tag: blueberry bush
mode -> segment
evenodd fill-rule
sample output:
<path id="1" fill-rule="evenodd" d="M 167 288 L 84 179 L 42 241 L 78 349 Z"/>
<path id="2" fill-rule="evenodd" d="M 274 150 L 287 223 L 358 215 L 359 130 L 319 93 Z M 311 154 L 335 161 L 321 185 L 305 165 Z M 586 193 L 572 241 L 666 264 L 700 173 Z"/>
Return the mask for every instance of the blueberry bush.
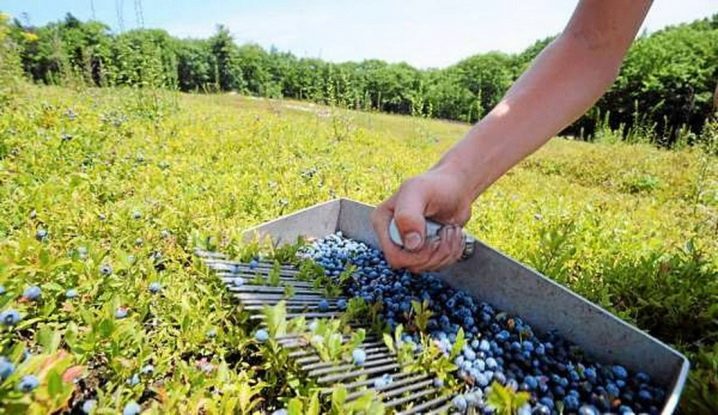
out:
<path id="1" fill-rule="evenodd" d="M 145 88 L 64 88 L 21 85 L 0 106 L 0 386 L 0 411 L 7 413 L 224 413 L 341 411 L 347 408 L 345 390 L 334 390 L 328 403 L 316 396 L 309 381 L 294 371 L 275 372 L 271 367 L 292 367 L 285 354 L 273 345 L 273 330 L 287 330 L 280 324 L 265 333 L 257 332 L 245 313 L 239 312 L 220 281 L 192 257 L 198 245 L 249 260 L 259 252 L 239 243 L 242 229 L 340 195 L 375 204 L 387 197 L 405 179 L 430 166 L 469 126 L 462 124 L 341 110 L 298 102 L 244 98 L 233 95 L 187 95 Z M 715 158 L 716 128 L 705 130 L 701 146 L 669 151 L 638 143 L 588 143 L 556 139 L 504 177 L 477 201 L 468 231 L 690 355 L 694 368 L 680 407 L 686 413 L 717 413 L 718 395 L 718 165 Z M 413 318 L 399 321 L 390 336 L 398 353 L 412 359 L 402 336 L 394 337 L 400 323 L 407 334 L 432 331 L 439 312 L 418 298 L 414 303 L 396 305 Z M 332 341 L 340 327 L 317 327 L 323 339 L 317 344 L 327 359 L 361 360 L 361 353 Z M 520 406 L 526 395 L 495 387 L 490 396 L 462 395 L 467 407 L 478 398 L 505 407 Z M 454 359 L 442 362 L 429 342 L 438 370 L 446 372 L 444 388 L 458 388 Z M 353 411 L 380 411 L 370 397 L 353 404 Z M 349 300 L 346 313 L 362 314 L 371 305 Z M 269 252 L 282 263 L 296 257 L 296 249 Z M 346 285 L 324 281 L 328 296 L 336 296 Z M 299 328 L 312 322 L 290 321 Z"/>

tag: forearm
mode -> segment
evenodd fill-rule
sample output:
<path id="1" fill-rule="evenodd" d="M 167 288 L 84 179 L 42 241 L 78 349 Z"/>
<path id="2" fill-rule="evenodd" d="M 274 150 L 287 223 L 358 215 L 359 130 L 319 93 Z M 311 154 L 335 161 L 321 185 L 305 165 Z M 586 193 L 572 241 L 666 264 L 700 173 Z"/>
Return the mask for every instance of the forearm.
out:
<path id="1" fill-rule="evenodd" d="M 576 40 L 564 38 L 559 38 L 538 57 L 534 64 L 511 88 L 495 108 L 468 132 L 466 136 L 443 157 L 437 167 L 450 169 L 461 175 L 470 189 L 472 200 L 517 163 L 533 152 L 586 111 L 603 93 L 614 80 L 620 57 L 610 64 L 596 65 L 597 60 L 590 57 L 591 52 L 583 50 L 577 53 L 576 49 L 583 48 Z"/>
<path id="2" fill-rule="evenodd" d="M 449 171 L 462 179 L 472 200 L 517 163 L 533 152 L 590 108 L 614 81 L 624 55 L 634 36 L 650 3 L 645 3 L 645 10 L 636 10 L 637 20 L 632 26 L 615 29 L 615 22 L 609 20 L 595 26 L 571 26 L 538 56 L 530 69 L 519 78 L 496 107 L 467 133 L 464 138 L 448 152 L 434 168 Z M 605 35 L 612 30 L 619 32 L 612 35 Z"/>

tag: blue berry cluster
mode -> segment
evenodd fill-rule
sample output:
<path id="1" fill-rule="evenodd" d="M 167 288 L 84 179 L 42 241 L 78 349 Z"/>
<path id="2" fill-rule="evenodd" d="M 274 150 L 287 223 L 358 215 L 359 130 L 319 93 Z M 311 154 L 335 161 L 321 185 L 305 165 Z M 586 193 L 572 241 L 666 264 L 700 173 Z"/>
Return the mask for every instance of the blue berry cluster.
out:
<path id="1" fill-rule="evenodd" d="M 351 264 L 357 269 L 346 290 L 349 297 L 361 297 L 369 303 L 381 303 L 384 320 L 392 330 L 399 324 L 407 325 L 412 300 L 427 302 L 433 314 L 429 320 L 427 330 L 439 348 L 448 354 L 454 344 L 459 328 L 464 328 L 466 343 L 461 354 L 455 358 L 456 375 L 468 385 L 469 392 L 456 398 L 453 403 L 456 410 L 463 411 L 470 407 L 478 408 L 481 412 L 490 413 L 482 399 L 494 381 L 516 390 L 527 391 L 531 396 L 530 404 L 521 409 L 521 414 L 558 414 L 562 407 L 564 414 L 595 414 L 610 412 L 622 414 L 641 413 L 657 414 L 665 399 L 665 390 L 653 384 L 646 373 L 630 373 L 621 365 L 607 365 L 587 360 L 577 347 L 553 332 L 539 338 L 529 325 L 518 318 L 496 310 L 490 305 L 476 300 L 466 293 L 454 289 L 432 274 L 415 275 L 403 270 L 392 270 L 380 252 L 362 243 L 346 238 L 339 232 L 305 246 L 299 255 L 313 260 L 322 266 L 329 276 L 337 277 Z M 405 341 L 418 343 L 418 333 L 406 333 Z M 364 363 L 360 352 L 352 357 L 359 364 Z"/>

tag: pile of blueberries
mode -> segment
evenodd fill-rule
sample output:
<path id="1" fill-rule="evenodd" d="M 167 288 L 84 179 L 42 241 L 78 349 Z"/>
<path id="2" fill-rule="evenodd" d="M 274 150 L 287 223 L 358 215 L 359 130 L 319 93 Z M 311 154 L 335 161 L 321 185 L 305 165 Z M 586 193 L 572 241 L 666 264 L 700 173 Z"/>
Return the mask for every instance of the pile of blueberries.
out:
<path id="1" fill-rule="evenodd" d="M 428 322 L 428 333 L 440 349 L 449 354 L 460 327 L 465 331 L 466 341 L 462 353 L 453 361 L 459 369 L 454 373 L 467 384 L 467 393 L 454 398 L 453 405 L 457 411 L 462 412 L 473 406 L 480 413 L 493 413 L 483 399 L 494 381 L 516 390 L 530 392 L 531 402 L 520 409 L 519 414 L 557 414 L 562 410 L 564 414 L 576 413 L 585 415 L 609 412 L 621 414 L 645 413 L 657 414 L 665 399 L 665 390 L 651 383 L 650 377 L 642 372 L 630 373 L 621 365 L 607 365 L 587 360 L 578 348 L 554 333 L 536 336 L 530 326 L 519 318 L 496 310 L 490 305 L 473 299 L 470 295 L 452 288 L 432 274 L 415 275 L 403 270 L 392 270 L 380 252 L 362 243 L 346 238 L 340 232 L 314 242 L 303 248 L 299 255 L 313 260 L 322 266 L 328 275 L 336 277 L 352 264 L 357 270 L 347 288 L 348 297 L 361 297 L 369 303 L 381 303 L 384 320 L 392 330 L 399 324 L 406 324 L 412 300 L 428 302 L 432 315 Z M 418 333 L 406 333 L 403 341 L 419 343 Z"/>

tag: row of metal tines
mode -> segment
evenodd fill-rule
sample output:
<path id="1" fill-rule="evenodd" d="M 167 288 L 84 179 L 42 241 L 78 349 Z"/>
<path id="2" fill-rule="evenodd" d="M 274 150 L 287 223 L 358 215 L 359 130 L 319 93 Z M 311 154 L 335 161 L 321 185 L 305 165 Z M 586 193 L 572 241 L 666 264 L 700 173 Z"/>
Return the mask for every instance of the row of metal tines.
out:
<path id="1" fill-rule="evenodd" d="M 434 377 L 428 374 L 408 372 L 398 361 L 396 355 L 389 350 L 383 340 L 368 334 L 360 347 L 366 352 L 366 360 L 361 367 L 351 363 L 340 363 L 323 361 L 313 347 L 309 345 L 304 334 L 298 333 L 279 337 L 275 340 L 288 351 L 288 356 L 293 359 L 300 368 L 321 387 L 323 395 L 331 394 L 334 385 L 341 384 L 346 388 L 348 402 L 359 398 L 372 389 L 387 408 L 398 414 L 446 413 L 451 407 L 451 396 L 442 393 L 440 388 L 435 386 Z M 337 305 L 338 298 L 326 299 L 324 293 L 310 282 L 297 279 L 298 268 L 292 265 L 281 265 L 279 269 L 279 286 L 268 285 L 269 274 L 275 266 L 273 262 L 257 261 L 251 264 L 229 260 L 224 254 L 197 249 L 196 254 L 224 283 L 233 296 L 250 315 L 250 319 L 255 320 L 261 325 L 264 318 L 262 311 L 265 306 L 274 306 L 281 301 L 285 302 L 288 319 L 302 316 L 308 321 L 315 319 L 331 319 L 340 317 L 342 312 Z M 374 388 L 376 380 L 387 375 L 391 376 L 392 381 L 386 387 Z M 328 301 L 328 309 L 321 310 L 319 305 L 322 300 Z M 286 285 L 292 286 L 291 295 L 287 296 Z M 353 329 L 361 327 L 361 322 L 351 324 Z M 238 284 L 238 278 L 243 282 Z"/>

